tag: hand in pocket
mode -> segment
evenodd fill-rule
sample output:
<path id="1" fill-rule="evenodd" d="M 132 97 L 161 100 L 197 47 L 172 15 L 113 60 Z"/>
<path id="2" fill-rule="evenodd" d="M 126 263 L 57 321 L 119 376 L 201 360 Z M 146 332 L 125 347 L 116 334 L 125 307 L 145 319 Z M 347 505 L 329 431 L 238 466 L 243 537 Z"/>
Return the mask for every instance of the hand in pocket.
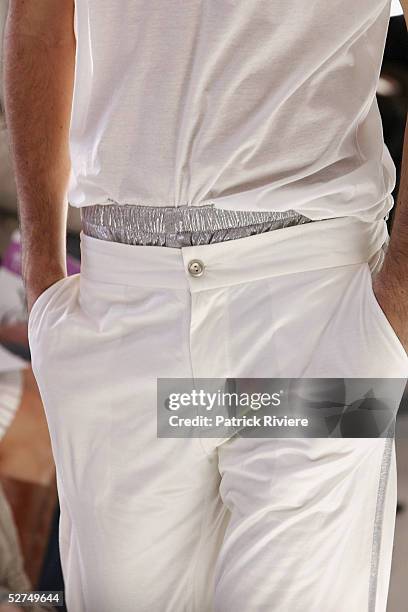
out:
<path id="1" fill-rule="evenodd" d="M 46 275 L 48 276 L 36 279 L 36 282 L 26 282 L 26 292 L 27 308 L 29 317 L 34 304 L 42 294 L 59 281 L 66 277 L 66 273 L 60 272 L 58 274 Z"/>

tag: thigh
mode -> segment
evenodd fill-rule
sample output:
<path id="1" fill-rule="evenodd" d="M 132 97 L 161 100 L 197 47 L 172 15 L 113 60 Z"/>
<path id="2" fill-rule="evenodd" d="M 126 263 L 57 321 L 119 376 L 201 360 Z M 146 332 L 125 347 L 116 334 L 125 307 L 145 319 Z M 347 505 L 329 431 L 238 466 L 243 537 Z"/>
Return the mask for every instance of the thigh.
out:
<path id="1" fill-rule="evenodd" d="M 231 376 L 254 377 L 312 378 L 317 377 L 344 378 L 408 377 L 408 356 L 378 303 L 373 292 L 371 272 L 367 263 L 352 265 L 277 276 L 252 283 L 243 284 L 228 291 L 225 301 L 228 312 L 226 319 L 229 327 L 226 333 Z"/>
<path id="2" fill-rule="evenodd" d="M 323 609 L 329 612 L 385 612 L 391 560 L 396 499 L 395 441 L 391 438 L 302 439 L 250 438 L 236 436 L 218 446 L 221 481 L 221 496 L 232 515 L 216 567 L 216 611 L 307 612 Z M 363 264 L 282 276 L 232 288 L 228 294 L 228 350 L 231 376 L 269 378 L 407 378 L 408 358 L 398 338 L 375 299 L 368 264 Z"/>
<path id="3" fill-rule="evenodd" d="M 29 328 L 33 367 L 45 408 L 57 471 L 61 510 L 60 539 L 62 563 L 69 607 L 73 612 L 156 610 L 167 612 L 209 611 L 212 599 L 211 585 L 214 560 L 222 537 L 222 530 L 227 514 L 218 496 L 219 474 L 216 465 L 203 450 L 199 439 L 158 439 L 156 428 L 156 377 L 191 376 L 188 346 L 188 295 L 181 293 L 91 281 L 78 275 L 59 284 L 34 311 Z M 193 607 L 198 597 L 201 607 Z"/>
<path id="4" fill-rule="evenodd" d="M 216 574 L 215 611 L 222 612 L 255 610 L 259 612 L 314 612 L 321 609 L 330 612 L 385 612 L 391 561 L 396 499 L 396 481 L 394 441 L 390 439 L 254 439 L 236 438 L 221 445 L 218 450 L 222 480 L 220 490 L 223 501 L 232 514 L 217 563 Z"/>

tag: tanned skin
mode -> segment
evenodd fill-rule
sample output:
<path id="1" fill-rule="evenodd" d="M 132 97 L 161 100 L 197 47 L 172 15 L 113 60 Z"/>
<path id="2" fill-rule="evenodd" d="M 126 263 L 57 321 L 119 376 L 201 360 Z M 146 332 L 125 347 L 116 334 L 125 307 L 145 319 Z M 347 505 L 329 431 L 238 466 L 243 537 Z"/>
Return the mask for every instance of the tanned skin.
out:
<path id="1" fill-rule="evenodd" d="M 9 0 L 9 11 L 4 34 L 4 84 L 5 114 L 9 137 L 12 162 L 16 181 L 22 244 L 22 273 L 26 291 L 28 311 L 36 299 L 48 286 L 66 275 L 66 247 L 67 197 L 70 163 L 68 139 L 73 90 L 76 42 L 74 32 L 74 0 Z"/>
<path id="2" fill-rule="evenodd" d="M 11 0 L 5 35 L 5 47 L 4 78 L 6 117 L 9 132 L 12 160 L 16 179 L 23 252 L 22 270 L 29 310 L 37 297 L 49 286 L 66 275 L 66 239 L 67 193 L 70 165 L 68 140 L 75 64 L 74 0 Z M 408 123 L 405 132 L 401 179 L 391 238 L 383 266 L 373 281 L 374 292 L 380 305 L 404 346 L 408 350 Z M 408 0 L 401 0 L 405 17 L 408 22 Z"/>
<path id="3" fill-rule="evenodd" d="M 390 241 L 384 263 L 380 271 L 374 279 L 373 286 L 376 297 L 387 317 L 408 353 L 408 119 L 405 128 L 401 174 L 399 189 Z M 408 0 L 400 0 L 404 13 L 405 21 L 408 26 Z"/>

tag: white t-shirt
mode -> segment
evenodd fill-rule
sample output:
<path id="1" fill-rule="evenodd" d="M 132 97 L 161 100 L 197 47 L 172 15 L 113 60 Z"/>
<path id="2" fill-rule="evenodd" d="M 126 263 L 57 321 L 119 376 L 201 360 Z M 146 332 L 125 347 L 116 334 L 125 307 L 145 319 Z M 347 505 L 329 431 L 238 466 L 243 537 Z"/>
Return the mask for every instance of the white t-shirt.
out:
<path id="1" fill-rule="evenodd" d="M 390 13 L 390 0 L 153 0 L 76 0 L 75 17 L 77 56 L 70 139 L 72 169 L 68 198 L 72 206 L 118 203 L 167 206 L 215 204 L 217 208 L 241 210 L 296 210 L 313 219 L 352 215 L 368 221 L 384 217 L 393 204 L 391 194 L 395 184 L 395 167 L 384 143 L 376 92 Z"/>

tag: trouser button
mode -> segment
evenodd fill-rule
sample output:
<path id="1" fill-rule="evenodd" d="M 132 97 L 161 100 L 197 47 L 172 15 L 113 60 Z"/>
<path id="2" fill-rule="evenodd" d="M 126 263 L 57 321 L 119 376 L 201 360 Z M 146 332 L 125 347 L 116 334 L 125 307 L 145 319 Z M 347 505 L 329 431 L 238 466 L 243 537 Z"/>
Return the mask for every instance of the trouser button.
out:
<path id="1" fill-rule="evenodd" d="M 191 260 L 188 265 L 188 272 L 194 277 L 198 277 L 202 275 L 205 267 L 202 261 L 195 259 L 196 260 Z"/>

